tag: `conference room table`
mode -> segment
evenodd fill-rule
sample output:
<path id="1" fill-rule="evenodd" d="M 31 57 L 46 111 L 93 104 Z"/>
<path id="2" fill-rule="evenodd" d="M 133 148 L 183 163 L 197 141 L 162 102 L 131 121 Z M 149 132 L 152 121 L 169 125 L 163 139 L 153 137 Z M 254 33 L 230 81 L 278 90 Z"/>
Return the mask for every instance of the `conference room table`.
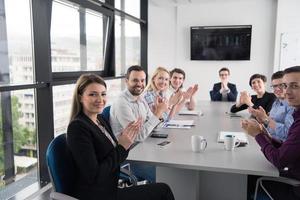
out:
<path id="1" fill-rule="evenodd" d="M 201 110 L 202 114 L 198 116 L 184 115 L 178 115 L 174 119 L 181 119 L 194 120 L 195 126 L 189 129 L 176 129 L 162 128 L 157 131 L 167 133 L 169 138 L 148 138 L 143 142 L 139 144 L 130 151 L 128 160 L 145 163 L 156 166 L 156 182 L 166 182 L 172 189 L 176 200 L 197 200 L 201 199 L 206 200 L 247 200 L 247 176 L 252 175 L 278 177 L 280 172 L 265 158 L 254 138 L 248 136 L 249 144 L 243 147 L 238 147 L 231 151 L 225 151 L 224 144 L 216 142 L 220 131 L 243 132 L 240 123 L 241 119 L 249 117 L 248 111 L 243 111 L 238 113 L 241 117 L 237 116 L 233 117 L 228 113 L 232 104 L 229 102 L 220 102 L 200 101 L 197 105 L 197 110 Z M 200 153 L 193 152 L 191 148 L 191 135 L 202 135 L 207 141 L 207 147 L 205 151 Z M 167 145 L 163 147 L 156 144 L 166 140 L 171 142 Z"/>

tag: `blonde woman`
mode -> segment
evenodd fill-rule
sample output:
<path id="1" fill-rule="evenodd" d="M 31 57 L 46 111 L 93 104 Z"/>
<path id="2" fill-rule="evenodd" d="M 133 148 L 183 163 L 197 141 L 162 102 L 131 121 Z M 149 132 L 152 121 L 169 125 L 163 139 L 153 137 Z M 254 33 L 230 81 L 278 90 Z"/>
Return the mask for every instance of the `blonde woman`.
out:
<path id="1" fill-rule="evenodd" d="M 168 103 L 168 106 L 169 110 L 163 113 L 162 117 L 164 121 L 168 121 L 169 119 L 173 118 L 177 111 L 177 107 L 179 102 L 180 102 L 183 97 L 183 93 L 180 91 L 170 97 L 171 98 L 167 97 L 166 93 L 169 87 L 170 75 L 169 71 L 166 69 L 162 67 L 158 67 L 153 74 L 146 88 L 144 95 L 144 97 L 149 106 L 153 113 L 155 111 L 156 107 L 156 102 L 159 102 L 164 101 Z"/>

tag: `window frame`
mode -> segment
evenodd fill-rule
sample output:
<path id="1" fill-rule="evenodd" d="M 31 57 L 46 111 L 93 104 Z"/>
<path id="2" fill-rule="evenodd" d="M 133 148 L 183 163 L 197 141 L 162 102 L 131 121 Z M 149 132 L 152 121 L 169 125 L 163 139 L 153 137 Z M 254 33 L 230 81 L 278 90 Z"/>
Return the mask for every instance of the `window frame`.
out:
<path id="1" fill-rule="evenodd" d="M 114 8 L 114 0 L 106 0 L 105 3 L 94 0 L 68 0 L 68 2 L 74 3 L 80 6 L 100 13 L 108 16 L 108 29 L 106 34 L 107 40 L 104 50 L 104 70 L 98 71 L 55 72 L 52 72 L 51 59 L 51 40 L 50 36 L 52 8 L 53 0 L 31 0 L 31 20 L 32 36 L 33 50 L 32 54 L 33 60 L 33 75 L 35 78 L 35 82 L 31 84 L 14 84 L 0 85 L 0 93 L 1 95 L 11 91 L 27 89 L 35 89 L 35 95 L 36 126 L 38 159 L 38 178 L 41 188 L 50 182 L 46 160 L 46 151 L 49 144 L 54 137 L 53 110 L 53 96 L 52 87 L 55 86 L 75 83 L 77 79 L 81 74 L 88 73 L 95 73 L 107 80 L 124 78 L 124 76 L 115 76 L 114 39 L 114 18 L 115 14 L 124 17 L 129 20 L 140 24 L 141 34 L 141 65 L 147 72 L 147 38 L 148 0 L 140 0 L 140 6 L 141 18 L 135 17 L 118 9 Z M 6 118 L 12 120 L 11 113 L 6 114 Z M 2 108 L 7 102 L 3 102 Z M 9 65 L 7 61 L 7 70 Z M 6 0 L 0 0 L 4 2 Z"/>

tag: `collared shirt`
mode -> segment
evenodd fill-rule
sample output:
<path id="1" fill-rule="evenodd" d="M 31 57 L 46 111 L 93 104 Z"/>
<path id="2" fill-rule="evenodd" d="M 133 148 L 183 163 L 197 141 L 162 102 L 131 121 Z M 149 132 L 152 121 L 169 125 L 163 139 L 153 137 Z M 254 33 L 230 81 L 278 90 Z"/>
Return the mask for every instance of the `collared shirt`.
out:
<path id="1" fill-rule="evenodd" d="M 230 89 L 229 88 L 227 89 L 222 88 L 221 87 L 220 92 L 222 96 L 222 101 L 229 101 L 227 100 L 228 98 L 228 93 L 230 93 Z"/>
<path id="2" fill-rule="evenodd" d="M 111 107 L 110 112 L 110 122 L 112 130 L 115 135 L 119 135 L 122 131 L 130 122 L 135 121 L 141 116 L 143 120 L 142 126 L 140 132 L 137 136 L 136 140 L 141 141 L 145 140 L 150 134 L 155 127 L 161 122 L 152 112 L 142 96 L 140 96 L 137 100 L 127 89 L 122 92 L 118 98 Z"/>
<path id="3" fill-rule="evenodd" d="M 293 114 L 294 121 L 289 130 L 288 135 L 286 141 L 282 142 L 277 140 L 273 138 L 271 140 L 265 134 L 259 133 L 255 138 L 259 145 L 260 145 L 261 149 L 265 156 L 272 164 L 278 168 L 282 176 L 284 176 L 300 180 L 300 109 L 297 109 Z"/>
<path id="4" fill-rule="evenodd" d="M 151 90 L 149 92 L 149 90 L 145 92 L 144 97 L 144 98 L 148 104 L 149 108 L 152 110 L 155 105 L 155 101 L 157 96 L 161 96 L 163 98 L 167 98 L 165 93 L 159 94 L 155 91 Z M 168 121 L 169 113 L 168 111 L 164 112 L 163 111 L 162 118 L 165 120 L 163 121 Z"/>
<path id="5" fill-rule="evenodd" d="M 270 111 L 270 118 L 274 120 L 276 122 L 276 126 L 275 129 L 273 129 L 269 127 L 267 128 L 270 134 L 274 137 L 280 140 L 284 141 L 286 140 L 288 131 L 294 120 L 292 115 L 294 111 L 294 108 L 288 105 L 287 101 L 278 99 L 276 99 L 272 106 L 271 110 Z"/>

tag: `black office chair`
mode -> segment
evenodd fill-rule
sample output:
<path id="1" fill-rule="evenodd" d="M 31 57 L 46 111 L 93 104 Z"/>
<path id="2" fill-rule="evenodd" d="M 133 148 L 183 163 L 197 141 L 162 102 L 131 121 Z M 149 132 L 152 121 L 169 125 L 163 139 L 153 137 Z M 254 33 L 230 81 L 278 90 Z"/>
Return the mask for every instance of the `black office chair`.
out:
<path id="1" fill-rule="evenodd" d="M 74 193 L 76 179 L 75 181 L 76 173 L 75 164 L 72 157 L 71 153 L 67 147 L 66 138 L 66 134 L 62 134 L 53 139 L 49 145 L 46 154 L 46 158 L 49 172 L 53 188 L 54 191 L 50 193 L 50 198 L 54 200 L 77 200 L 74 197 L 75 191 Z M 137 178 L 130 173 L 127 169 L 121 169 L 121 174 L 125 174 L 130 180 L 133 185 L 137 185 Z"/>
<path id="2" fill-rule="evenodd" d="M 209 91 L 211 101 L 215 101 L 213 99 L 213 91 L 211 91 L 213 90 Z"/>
<path id="3" fill-rule="evenodd" d="M 255 191 L 254 198 L 254 200 L 259 200 L 258 197 L 258 193 L 259 187 L 261 187 L 268 197 L 272 200 L 273 200 L 273 197 L 271 195 L 264 186 L 263 183 L 264 181 L 268 181 L 279 182 L 281 183 L 290 185 L 295 187 L 299 187 L 300 185 L 300 181 L 294 179 L 283 177 L 261 177 L 257 179 Z"/>

